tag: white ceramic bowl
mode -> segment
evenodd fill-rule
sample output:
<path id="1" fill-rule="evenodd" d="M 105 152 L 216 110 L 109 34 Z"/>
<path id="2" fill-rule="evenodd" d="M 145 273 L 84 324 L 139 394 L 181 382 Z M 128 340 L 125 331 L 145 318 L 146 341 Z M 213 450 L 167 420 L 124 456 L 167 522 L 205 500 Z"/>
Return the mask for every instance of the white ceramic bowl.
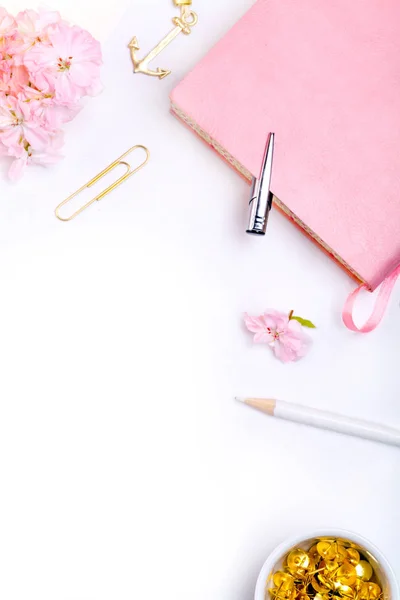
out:
<path id="1" fill-rule="evenodd" d="M 298 548 L 308 549 L 317 541 L 321 538 L 327 538 L 342 539 L 354 543 L 370 561 L 383 590 L 385 600 L 400 600 L 399 593 L 399 588 L 395 576 L 391 567 L 384 555 L 372 544 L 366 539 L 349 531 L 339 530 L 320 530 L 289 539 L 278 546 L 270 555 L 267 559 L 262 568 L 257 581 L 254 600 L 268 600 L 266 593 L 268 578 L 271 572 L 278 570 L 283 567 L 283 560 L 288 553 L 293 549 Z"/>

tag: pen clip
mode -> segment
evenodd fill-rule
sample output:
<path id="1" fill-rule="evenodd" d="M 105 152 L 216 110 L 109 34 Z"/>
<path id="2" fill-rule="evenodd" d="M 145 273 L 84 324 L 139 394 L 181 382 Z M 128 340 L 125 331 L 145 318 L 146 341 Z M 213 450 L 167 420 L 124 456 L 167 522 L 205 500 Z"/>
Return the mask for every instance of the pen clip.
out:
<path id="1" fill-rule="evenodd" d="M 269 213 L 272 206 L 273 195 L 270 189 L 272 174 L 275 134 L 270 132 L 265 148 L 261 170 L 259 178 L 254 178 L 253 181 L 250 203 L 250 211 L 249 224 L 247 229 L 247 233 L 257 235 L 265 235 L 267 226 Z"/>

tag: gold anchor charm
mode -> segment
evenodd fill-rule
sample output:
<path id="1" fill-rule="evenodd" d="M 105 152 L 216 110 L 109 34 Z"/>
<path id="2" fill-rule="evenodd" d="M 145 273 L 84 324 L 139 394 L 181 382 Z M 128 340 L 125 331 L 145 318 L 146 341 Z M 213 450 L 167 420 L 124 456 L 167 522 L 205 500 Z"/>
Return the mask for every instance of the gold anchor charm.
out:
<path id="1" fill-rule="evenodd" d="M 176 5 L 181 5 L 181 16 L 173 18 L 174 29 L 169 32 L 161 42 L 142 59 L 137 59 L 137 53 L 140 49 L 138 42 L 137 37 L 134 37 L 129 44 L 130 51 L 135 73 L 141 73 L 152 76 L 157 77 L 161 80 L 169 75 L 172 71 L 159 68 L 153 70 L 149 68 L 149 63 L 161 53 L 181 32 L 186 35 L 190 35 L 192 27 L 196 25 L 198 21 L 198 17 L 196 13 L 188 9 L 187 5 L 191 4 L 191 0 L 185 2 L 181 0 L 175 0 Z"/>

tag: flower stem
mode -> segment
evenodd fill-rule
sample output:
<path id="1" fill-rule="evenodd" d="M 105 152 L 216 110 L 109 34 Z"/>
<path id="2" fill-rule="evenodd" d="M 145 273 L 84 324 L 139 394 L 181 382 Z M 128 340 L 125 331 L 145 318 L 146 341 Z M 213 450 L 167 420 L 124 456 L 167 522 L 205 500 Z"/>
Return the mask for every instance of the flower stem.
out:
<path id="1" fill-rule="evenodd" d="M 291 310 L 289 314 L 289 322 L 292 318 L 294 313 L 294 310 Z"/>

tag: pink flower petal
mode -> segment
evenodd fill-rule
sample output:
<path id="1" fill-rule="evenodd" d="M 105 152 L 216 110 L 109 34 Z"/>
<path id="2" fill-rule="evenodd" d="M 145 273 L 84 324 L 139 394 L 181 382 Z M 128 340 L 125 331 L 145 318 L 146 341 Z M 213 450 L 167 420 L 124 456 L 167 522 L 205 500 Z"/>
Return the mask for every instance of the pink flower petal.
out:
<path id="1" fill-rule="evenodd" d="M 263 323 L 262 317 L 253 317 L 249 315 L 246 312 L 244 319 L 245 324 L 248 330 L 254 333 L 256 333 L 260 331 L 265 331 L 264 321 Z"/>
<path id="2" fill-rule="evenodd" d="M 80 88 L 74 85 L 68 73 L 62 73 L 55 81 L 56 100 L 63 104 L 67 104 L 74 103 L 78 100 L 80 92 Z"/>
<path id="3" fill-rule="evenodd" d="M 303 328 L 301 324 L 296 320 L 290 320 L 288 324 L 288 328 L 291 330 L 298 332 L 303 332 Z"/>
<path id="4" fill-rule="evenodd" d="M 290 362 L 294 360 L 293 355 L 293 353 L 283 344 L 279 341 L 276 341 L 273 348 L 274 353 L 276 357 L 280 360 L 285 363 Z"/>
<path id="5" fill-rule="evenodd" d="M 18 145 L 21 137 L 21 128 L 17 126 L 15 127 L 9 127 L 11 128 L 5 130 L 0 134 L 0 138 L 2 143 L 9 147 L 11 146 Z"/>
<path id="6" fill-rule="evenodd" d="M 264 328 L 269 328 L 276 331 L 277 327 L 277 321 L 275 317 L 270 314 L 264 314 L 261 318 L 264 324 Z"/>
<path id="7" fill-rule="evenodd" d="M 95 79 L 95 76 L 98 71 L 98 67 L 92 63 L 81 62 L 73 61 L 70 70 L 70 76 L 75 85 L 84 88 L 91 84 L 92 79 Z"/>
<path id="8" fill-rule="evenodd" d="M 45 132 L 44 128 L 38 128 L 24 127 L 24 131 L 25 137 L 27 141 L 33 148 L 37 149 L 41 149 L 45 148 L 48 143 L 49 133 Z"/>

